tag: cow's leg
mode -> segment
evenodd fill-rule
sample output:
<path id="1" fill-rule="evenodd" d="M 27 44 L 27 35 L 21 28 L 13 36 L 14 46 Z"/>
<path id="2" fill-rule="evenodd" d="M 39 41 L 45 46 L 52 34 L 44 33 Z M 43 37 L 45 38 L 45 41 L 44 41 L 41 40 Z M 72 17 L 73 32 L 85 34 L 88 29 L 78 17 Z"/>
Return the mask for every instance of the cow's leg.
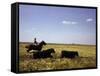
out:
<path id="1" fill-rule="evenodd" d="M 62 59 L 64 56 L 62 51 L 61 56 Z"/>
<path id="2" fill-rule="evenodd" d="M 77 53 L 78 58 L 79 56 L 78 51 Z"/>
<path id="3" fill-rule="evenodd" d="M 33 52 L 33 57 L 31 58 L 36 59 L 36 56 Z"/>
<path id="4" fill-rule="evenodd" d="M 76 58 L 79 57 L 79 54 L 76 52 L 75 56 Z"/>
<path id="5" fill-rule="evenodd" d="M 51 58 L 53 58 L 53 56 L 51 55 L 48 56 Z"/>

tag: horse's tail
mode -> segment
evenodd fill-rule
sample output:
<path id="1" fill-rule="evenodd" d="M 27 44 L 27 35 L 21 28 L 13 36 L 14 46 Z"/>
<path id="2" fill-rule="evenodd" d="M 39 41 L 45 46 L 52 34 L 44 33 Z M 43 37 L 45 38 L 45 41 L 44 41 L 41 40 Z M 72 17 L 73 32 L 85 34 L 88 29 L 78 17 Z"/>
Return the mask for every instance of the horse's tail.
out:
<path id="1" fill-rule="evenodd" d="M 29 48 L 29 46 L 25 46 L 25 48 Z"/>

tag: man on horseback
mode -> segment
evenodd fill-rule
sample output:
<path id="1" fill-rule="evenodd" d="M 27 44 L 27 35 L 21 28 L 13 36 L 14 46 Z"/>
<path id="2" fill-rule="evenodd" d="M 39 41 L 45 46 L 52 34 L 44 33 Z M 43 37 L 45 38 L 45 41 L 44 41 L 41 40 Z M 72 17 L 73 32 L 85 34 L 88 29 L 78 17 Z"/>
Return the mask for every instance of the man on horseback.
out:
<path id="1" fill-rule="evenodd" d="M 40 52 L 42 49 L 44 45 L 45 45 L 47 44 L 43 41 L 42 40 L 39 44 L 36 40 L 36 38 L 34 38 L 34 40 L 33 44 L 31 44 L 28 46 L 26 46 L 27 50 L 27 52 L 33 53 L 36 52 Z"/>
<path id="2" fill-rule="evenodd" d="M 30 48 L 28 49 L 31 49 L 30 53 L 37 52 L 39 52 L 35 49 L 37 48 L 39 44 L 36 40 L 36 38 L 34 38 L 34 42 L 29 46 Z M 34 49 L 31 48 L 35 47 L 34 48 Z"/>

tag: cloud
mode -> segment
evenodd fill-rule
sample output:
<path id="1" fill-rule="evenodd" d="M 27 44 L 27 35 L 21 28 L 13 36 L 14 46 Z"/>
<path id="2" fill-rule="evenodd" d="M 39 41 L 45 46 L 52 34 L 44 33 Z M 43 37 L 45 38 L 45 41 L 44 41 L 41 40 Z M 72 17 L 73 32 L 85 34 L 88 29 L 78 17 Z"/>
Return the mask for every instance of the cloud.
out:
<path id="1" fill-rule="evenodd" d="M 69 21 L 63 20 L 62 23 L 65 24 L 72 24 L 73 25 L 78 23 L 74 21 Z"/>
<path id="2" fill-rule="evenodd" d="M 87 20 L 86 18 L 86 22 L 90 22 L 94 20 L 92 18 L 88 18 Z"/>
<path id="3" fill-rule="evenodd" d="M 77 22 L 72 22 L 72 24 L 77 24 Z"/>

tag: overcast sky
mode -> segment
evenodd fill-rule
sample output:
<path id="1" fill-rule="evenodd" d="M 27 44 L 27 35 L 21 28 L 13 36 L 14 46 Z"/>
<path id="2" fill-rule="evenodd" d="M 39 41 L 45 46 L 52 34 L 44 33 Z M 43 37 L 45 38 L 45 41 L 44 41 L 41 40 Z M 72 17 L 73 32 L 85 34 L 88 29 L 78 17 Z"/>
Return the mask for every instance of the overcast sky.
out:
<path id="1" fill-rule="evenodd" d="M 93 46 L 96 42 L 96 10 L 94 9 L 80 8 L 64 7 L 60 7 L 44 6 L 28 5 L 20 5 L 19 14 L 19 40 L 22 42 L 33 42 L 34 38 L 36 37 L 39 42 L 42 40 L 46 41 L 48 43 L 64 43 L 69 44 L 73 43 L 78 44 L 93 44 Z"/>

